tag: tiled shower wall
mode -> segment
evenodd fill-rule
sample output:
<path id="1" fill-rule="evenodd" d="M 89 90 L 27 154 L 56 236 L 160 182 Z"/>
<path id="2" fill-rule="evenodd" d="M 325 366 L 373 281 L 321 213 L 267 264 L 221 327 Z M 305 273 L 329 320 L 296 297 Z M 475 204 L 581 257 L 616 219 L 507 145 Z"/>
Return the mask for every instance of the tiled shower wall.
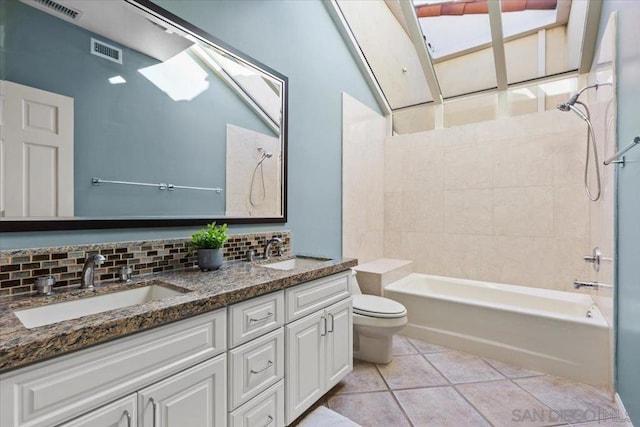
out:
<path id="1" fill-rule="evenodd" d="M 55 288 L 79 286 L 84 261 L 87 255 L 98 253 L 104 255 L 107 260 L 104 264 L 96 268 L 95 275 L 100 280 L 111 280 L 117 278 L 119 268 L 123 266 L 132 266 L 134 276 L 188 268 L 197 266 L 197 256 L 188 256 L 188 244 L 190 238 L 177 239 L 122 242 L 87 245 L 39 248 L 19 250 L 8 250 L 0 251 L 0 297 L 35 292 L 35 278 L 50 275 L 56 278 Z M 267 240 L 277 236 L 283 240 L 283 255 L 291 254 L 291 231 L 242 234 L 231 234 L 224 246 L 224 261 L 231 261 L 244 259 L 247 251 L 252 249 L 261 254 Z"/>
<path id="2" fill-rule="evenodd" d="M 384 257 L 414 260 L 416 272 L 570 291 L 575 278 L 589 279 L 589 270 L 582 257 L 590 252 L 589 234 L 590 226 L 589 203 L 584 193 L 583 180 L 586 128 L 585 123 L 574 115 L 556 110 L 413 134 L 389 137 L 385 142 L 384 205 Z"/>
<path id="3" fill-rule="evenodd" d="M 383 148 L 388 126 L 387 119 L 344 92 L 342 99 L 343 115 L 343 169 L 342 250 L 343 256 L 357 258 L 361 264 L 381 258 L 383 253 L 384 202 L 382 190 L 384 177 L 382 172 L 384 168 Z"/>

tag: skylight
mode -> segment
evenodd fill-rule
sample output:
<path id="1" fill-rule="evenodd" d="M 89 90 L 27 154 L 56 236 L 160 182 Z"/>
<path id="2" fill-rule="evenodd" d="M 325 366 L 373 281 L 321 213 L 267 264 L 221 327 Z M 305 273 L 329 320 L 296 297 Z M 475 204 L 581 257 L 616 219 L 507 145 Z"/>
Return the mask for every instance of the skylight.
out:
<path id="1" fill-rule="evenodd" d="M 488 46 L 492 41 L 487 1 L 466 0 L 450 1 L 414 0 L 414 4 L 421 28 L 429 46 L 430 52 L 435 61 L 480 48 Z M 508 38 L 528 33 L 557 23 L 557 0 L 545 0 L 535 3 L 535 6 L 527 6 L 527 2 L 515 2 L 507 0 L 501 1 L 503 37 Z M 527 9 L 527 7 L 539 7 L 543 9 Z"/>

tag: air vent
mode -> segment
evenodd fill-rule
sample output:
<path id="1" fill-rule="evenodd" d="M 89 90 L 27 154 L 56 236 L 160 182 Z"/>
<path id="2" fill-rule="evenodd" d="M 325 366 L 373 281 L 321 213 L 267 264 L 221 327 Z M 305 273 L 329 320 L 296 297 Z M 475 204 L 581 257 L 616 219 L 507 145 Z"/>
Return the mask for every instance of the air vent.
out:
<path id="1" fill-rule="evenodd" d="M 47 9 L 67 18 L 72 20 L 76 20 L 81 14 L 78 10 L 73 9 L 51 0 L 31 0 L 36 4 Z"/>
<path id="2" fill-rule="evenodd" d="M 122 50 L 114 46 L 110 45 L 98 40 L 91 38 L 91 52 L 92 54 L 112 61 L 117 63 L 122 64 Z"/>

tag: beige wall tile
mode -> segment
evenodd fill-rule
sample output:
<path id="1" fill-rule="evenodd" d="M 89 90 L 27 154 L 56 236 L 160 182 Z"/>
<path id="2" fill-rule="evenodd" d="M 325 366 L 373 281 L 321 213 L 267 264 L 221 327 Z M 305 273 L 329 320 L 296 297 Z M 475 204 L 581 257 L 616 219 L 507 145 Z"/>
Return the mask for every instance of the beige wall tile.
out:
<path id="1" fill-rule="evenodd" d="M 447 150 L 444 156 L 444 189 L 492 188 L 492 178 L 491 174 L 493 165 L 493 144 L 489 143 L 473 143 L 471 144 L 459 144 Z"/>
<path id="2" fill-rule="evenodd" d="M 467 190 L 446 190 L 444 193 L 444 224 L 446 233 L 473 234 L 492 234 L 493 230 L 493 190 L 489 189 L 471 189 Z"/>
<path id="3" fill-rule="evenodd" d="M 568 239 L 572 238 L 579 239 L 583 239 L 589 236 L 590 220 L 590 202 L 586 196 L 582 185 L 574 185 L 570 186 L 558 185 L 554 187 L 554 221 L 555 237 L 559 238 Z"/>
<path id="4" fill-rule="evenodd" d="M 495 188 L 494 193 L 494 235 L 513 236 L 552 237 L 554 232 L 554 222 L 553 187 L 549 186 L 537 187 Z"/>
<path id="5" fill-rule="evenodd" d="M 531 286 L 550 289 L 554 289 L 554 238 L 524 237 L 497 237 L 497 256 L 500 261 L 500 270 L 497 281 L 503 283 Z"/>
<path id="6" fill-rule="evenodd" d="M 494 236 L 484 235 L 456 234 L 448 234 L 444 236 L 444 266 L 442 275 L 452 277 L 473 279 L 478 280 L 497 281 L 503 260 L 497 256 L 497 241 Z M 416 267 L 415 271 L 421 271 Z"/>
<path id="7" fill-rule="evenodd" d="M 400 227 L 402 231 L 409 231 L 435 233 L 443 232 L 444 227 L 443 206 L 443 191 L 420 190 L 422 191 L 408 191 L 401 193 L 402 197 L 402 213 L 395 221 L 401 222 Z"/>
<path id="8" fill-rule="evenodd" d="M 553 184 L 553 149 L 552 142 L 544 138 L 536 139 L 532 141 L 527 138 L 523 144 L 519 138 L 510 138 L 496 141 L 494 145 L 493 168 L 493 187 L 541 186 L 549 186 Z"/>

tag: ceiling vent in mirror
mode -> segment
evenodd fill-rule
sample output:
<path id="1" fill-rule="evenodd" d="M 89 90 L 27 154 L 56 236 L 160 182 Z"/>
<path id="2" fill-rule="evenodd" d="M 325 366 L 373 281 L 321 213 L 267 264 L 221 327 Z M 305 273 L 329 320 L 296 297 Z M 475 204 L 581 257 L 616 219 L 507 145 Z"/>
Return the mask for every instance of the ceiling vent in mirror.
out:
<path id="1" fill-rule="evenodd" d="M 74 21 L 78 19 L 82 14 L 80 11 L 57 2 L 50 0 L 23 0 L 24 3 L 30 4 L 35 7 L 44 11 L 48 12 L 64 19 Z"/>
<path id="2" fill-rule="evenodd" d="M 92 54 L 112 61 L 117 63 L 122 64 L 122 50 L 116 47 L 103 42 L 93 38 L 91 38 L 91 52 Z"/>

